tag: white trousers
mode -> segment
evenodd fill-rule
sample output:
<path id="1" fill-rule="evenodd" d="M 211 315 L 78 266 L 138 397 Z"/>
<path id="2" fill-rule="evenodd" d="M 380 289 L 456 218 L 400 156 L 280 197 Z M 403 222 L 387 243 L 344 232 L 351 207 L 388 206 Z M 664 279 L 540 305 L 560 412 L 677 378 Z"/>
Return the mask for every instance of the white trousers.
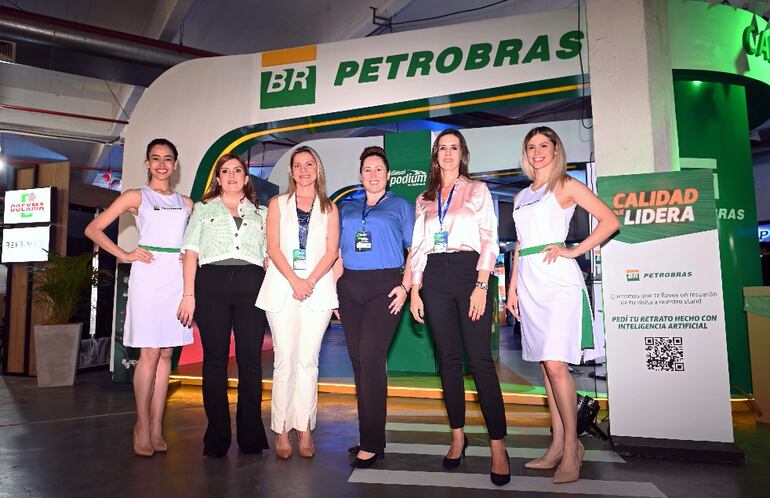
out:
<path id="1" fill-rule="evenodd" d="M 317 387 L 319 354 L 322 340 L 332 314 L 331 310 L 316 311 L 310 310 L 301 302 L 289 297 L 280 312 L 266 312 L 272 335 L 274 360 L 271 412 L 271 429 L 278 434 L 293 429 L 303 431 L 315 429 L 317 408 Z"/>

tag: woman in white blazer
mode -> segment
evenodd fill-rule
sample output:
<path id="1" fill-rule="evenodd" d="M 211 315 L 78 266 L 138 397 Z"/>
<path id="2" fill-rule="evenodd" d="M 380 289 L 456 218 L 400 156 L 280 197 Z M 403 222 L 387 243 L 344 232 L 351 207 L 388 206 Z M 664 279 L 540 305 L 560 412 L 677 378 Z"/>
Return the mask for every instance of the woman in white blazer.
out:
<path id="1" fill-rule="evenodd" d="M 309 147 L 301 146 L 293 151 L 290 162 L 288 191 L 270 200 L 267 218 L 267 249 L 270 260 L 263 285 L 255 305 L 265 310 L 272 334 L 274 353 L 274 364 L 271 415 L 271 428 L 276 433 L 275 450 L 278 457 L 285 459 L 290 458 L 293 451 L 289 433 L 293 429 L 297 431 L 299 455 L 310 458 L 315 452 L 311 434 L 316 422 L 318 359 L 322 339 L 330 321 L 332 310 L 339 307 L 334 280 L 330 270 L 338 255 L 339 221 L 336 207 L 327 197 L 323 165 L 317 152 Z"/>

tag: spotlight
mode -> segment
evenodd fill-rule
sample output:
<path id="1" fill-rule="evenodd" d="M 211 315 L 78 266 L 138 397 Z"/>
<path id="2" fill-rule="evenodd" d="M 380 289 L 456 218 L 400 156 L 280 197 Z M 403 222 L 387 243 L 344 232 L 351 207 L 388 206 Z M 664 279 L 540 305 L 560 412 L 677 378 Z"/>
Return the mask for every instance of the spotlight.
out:
<path id="1" fill-rule="evenodd" d="M 608 437 L 598 426 L 595 421 L 597 415 L 600 409 L 598 402 L 590 397 L 577 395 L 577 432 L 579 436 L 584 432 L 606 441 Z"/>

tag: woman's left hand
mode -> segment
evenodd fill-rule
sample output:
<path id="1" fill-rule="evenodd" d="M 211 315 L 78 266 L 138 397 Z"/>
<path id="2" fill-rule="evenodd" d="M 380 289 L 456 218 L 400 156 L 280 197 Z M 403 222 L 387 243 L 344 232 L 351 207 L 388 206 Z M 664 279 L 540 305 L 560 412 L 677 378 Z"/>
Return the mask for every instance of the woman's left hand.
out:
<path id="1" fill-rule="evenodd" d="M 396 314 L 400 313 L 404 305 L 407 296 L 407 292 L 401 285 L 394 287 L 388 295 L 389 298 L 395 296 L 389 305 L 389 310 L 391 314 Z"/>
<path id="2" fill-rule="evenodd" d="M 487 296 L 487 291 L 478 287 L 475 287 L 471 294 L 470 299 L 469 318 L 473 321 L 479 320 L 485 311 Z"/>
<path id="3" fill-rule="evenodd" d="M 551 264 L 557 260 L 557 258 L 561 257 L 571 259 L 575 259 L 578 255 L 573 249 L 567 248 L 563 246 L 554 244 L 550 244 L 545 246 L 541 253 L 545 254 L 543 261 L 546 263 Z"/>

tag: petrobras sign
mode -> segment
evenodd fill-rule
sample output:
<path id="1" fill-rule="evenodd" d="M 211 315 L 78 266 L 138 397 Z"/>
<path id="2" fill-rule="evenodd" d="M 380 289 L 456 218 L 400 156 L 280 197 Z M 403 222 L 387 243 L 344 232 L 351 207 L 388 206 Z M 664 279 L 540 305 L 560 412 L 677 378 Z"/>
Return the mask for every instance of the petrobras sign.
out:
<path id="1" fill-rule="evenodd" d="M 5 192 L 4 219 L 4 224 L 35 223 L 45 223 L 51 221 L 52 206 L 51 201 L 51 187 L 41 188 L 19 190 L 13 190 Z"/>
<path id="2" fill-rule="evenodd" d="M 3 230 L 2 249 L 2 253 L 0 256 L 2 263 L 47 261 L 50 242 L 50 224 L 49 226 L 21 228 L 8 228 Z"/>
<path id="3" fill-rule="evenodd" d="M 259 78 L 259 109 L 291 108 L 316 104 L 313 114 L 328 108 L 339 109 L 372 106 L 372 92 L 376 92 L 382 103 L 485 89 L 533 81 L 539 81 L 581 74 L 579 56 L 586 43 L 585 28 L 577 29 L 574 8 L 557 11 L 483 21 L 326 44 L 265 52 L 260 55 L 261 64 Z"/>

